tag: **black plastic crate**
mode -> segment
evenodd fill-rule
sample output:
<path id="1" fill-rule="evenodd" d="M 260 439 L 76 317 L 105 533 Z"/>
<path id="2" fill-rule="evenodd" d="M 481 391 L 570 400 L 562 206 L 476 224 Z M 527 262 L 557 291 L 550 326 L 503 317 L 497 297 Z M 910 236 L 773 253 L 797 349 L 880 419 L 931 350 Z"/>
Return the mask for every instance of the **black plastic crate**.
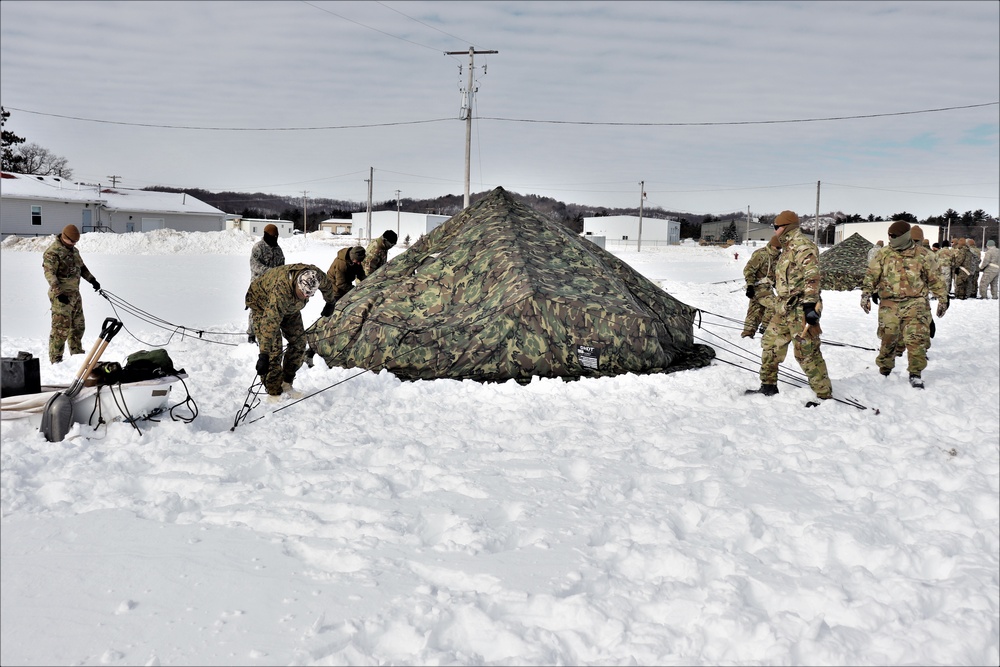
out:
<path id="1" fill-rule="evenodd" d="M 2 373 L 0 373 L 0 397 L 39 393 L 41 392 L 39 365 L 39 359 L 33 357 L 30 353 L 21 351 L 16 357 L 6 357 L 0 358 L 0 364 L 2 364 Z"/>

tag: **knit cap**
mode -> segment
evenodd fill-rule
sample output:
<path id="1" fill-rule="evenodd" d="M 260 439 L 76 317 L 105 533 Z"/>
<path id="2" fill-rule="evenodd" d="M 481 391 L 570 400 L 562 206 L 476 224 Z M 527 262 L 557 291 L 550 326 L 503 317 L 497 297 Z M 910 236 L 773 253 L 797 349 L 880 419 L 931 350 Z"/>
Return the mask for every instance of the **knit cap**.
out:
<path id="1" fill-rule="evenodd" d="M 364 260 L 366 256 L 366 249 L 360 246 L 356 246 L 351 248 L 348 254 L 350 260 L 356 262 L 360 262 Z"/>
<path id="2" fill-rule="evenodd" d="M 278 228 L 273 224 L 268 224 L 263 229 L 264 233 L 274 236 L 278 236 L 279 234 Z"/>
<path id="3" fill-rule="evenodd" d="M 78 242 L 80 238 L 80 231 L 75 225 L 71 224 L 64 227 L 61 233 L 66 239 L 74 243 Z"/>
<path id="4" fill-rule="evenodd" d="M 792 227 L 798 226 L 799 222 L 799 218 L 796 213 L 789 210 L 786 210 L 777 215 L 773 223 L 775 227 L 787 226 Z"/>
<path id="5" fill-rule="evenodd" d="M 916 242 L 920 242 L 924 240 L 924 236 L 923 231 L 919 226 L 913 225 L 910 229 L 910 235 L 912 240 Z"/>
<path id="6" fill-rule="evenodd" d="M 909 222 L 901 221 L 895 221 L 888 227 L 887 233 L 892 236 L 900 236 L 911 229 Z"/>

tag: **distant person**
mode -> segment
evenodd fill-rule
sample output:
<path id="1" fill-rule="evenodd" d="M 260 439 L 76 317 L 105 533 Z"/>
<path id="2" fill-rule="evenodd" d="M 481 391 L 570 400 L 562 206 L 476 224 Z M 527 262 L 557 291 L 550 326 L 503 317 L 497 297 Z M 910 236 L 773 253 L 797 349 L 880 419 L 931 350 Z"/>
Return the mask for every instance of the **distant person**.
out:
<path id="1" fill-rule="evenodd" d="M 396 233 L 391 230 L 386 230 L 381 237 L 372 240 L 366 250 L 366 256 L 364 260 L 363 267 L 367 276 L 372 275 L 375 271 L 386 263 L 388 252 L 396 243 L 398 238 Z"/>
<path id="2" fill-rule="evenodd" d="M 953 256 L 954 252 L 949 241 L 945 239 L 940 242 L 940 248 L 936 254 L 937 263 L 944 282 L 946 291 L 952 293 L 952 284 L 954 279 L 953 268 Z"/>
<path id="3" fill-rule="evenodd" d="M 953 260 L 953 270 L 955 278 L 954 287 L 955 298 L 961 300 L 965 299 L 969 280 L 971 275 L 971 271 L 968 266 L 972 259 L 971 254 L 966 246 L 966 242 L 964 238 L 957 238 L 953 244 L 954 251 Z"/>
<path id="4" fill-rule="evenodd" d="M 65 227 L 53 243 L 44 251 L 42 265 L 45 278 L 49 286 L 48 294 L 51 305 L 51 325 L 49 341 L 49 360 L 51 364 L 62 363 L 64 349 L 68 341 L 70 355 L 83 354 L 82 339 L 85 332 L 85 321 L 79 287 L 81 277 L 89 282 L 96 292 L 100 290 L 100 284 L 85 265 L 79 252 L 75 247 L 80 238 L 80 230 L 71 224 Z"/>
<path id="5" fill-rule="evenodd" d="M 284 265 L 285 261 L 283 250 L 278 244 L 279 231 L 276 225 L 270 223 L 264 227 L 262 239 L 253 246 L 249 261 L 251 273 L 251 283 L 262 275 L 268 269 Z M 256 339 L 253 331 L 252 310 L 248 318 L 248 342 L 256 344 Z"/>
<path id="6" fill-rule="evenodd" d="M 367 275 L 363 266 L 366 255 L 366 249 L 360 246 L 355 246 L 341 249 L 327 271 L 326 275 L 333 282 L 335 295 L 333 301 L 338 300 L 348 293 L 354 286 L 355 282 L 363 281 Z"/>
<path id="7" fill-rule="evenodd" d="M 741 337 L 753 339 L 758 329 L 763 333 L 773 314 L 774 308 L 774 291 L 775 267 L 780 251 L 780 243 L 777 236 L 773 236 L 765 246 L 754 251 L 744 268 L 743 273 L 746 283 L 746 296 L 749 301 Z"/>
<path id="8" fill-rule="evenodd" d="M 1000 277 L 1000 250 L 996 247 L 996 243 L 992 238 L 986 242 L 986 249 L 982 259 L 982 263 L 979 267 L 982 273 L 979 284 L 979 299 L 986 299 L 988 290 L 991 292 L 991 298 L 995 300 L 998 299 L 998 277 Z"/>
<path id="9" fill-rule="evenodd" d="M 969 255 L 967 267 L 969 271 L 969 278 L 966 289 L 966 297 L 976 299 L 978 292 L 979 268 L 981 260 L 981 254 L 979 249 L 977 248 L 975 240 L 971 238 L 966 238 L 966 245 Z"/>
<path id="10" fill-rule="evenodd" d="M 335 296 L 333 284 L 319 268 L 309 264 L 297 263 L 269 269 L 250 285 L 245 297 L 245 304 L 252 312 L 255 337 L 259 346 L 259 354 L 255 369 L 260 377 L 269 396 L 278 397 L 284 392 L 292 396 L 298 395 L 292 386 L 297 371 L 302 364 L 306 348 L 306 341 L 301 311 L 317 290 L 321 291 L 326 302 L 323 311 L 324 316 L 332 313 Z M 288 342 L 283 350 L 282 337 Z"/>
<path id="11" fill-rule="evenodd" d="M 800 231 L 798 215 L 791 211 L 783 211 L 775 219 L 773 224 L 781 246 L 781 252 L 775 268 L 775 287 L 776 291 L 775 312 L 762 340 L 762 358 L 760 372 L 761 385 L 759 389 L 745 391 L 770 396 L 778 393 L 777 380 L 780 363 L 785 359 L 789 343 L 793 344 L 795 358 L 807 377 L 810 386 L 820 401 L 833 398 L 831 382 L 820 348 L 821 276 L 819 268 L 819 252 L 817 246 Z M 810 400 L 805 406 L 814 407 L 820 403 Z"/>
<path id="12" fill-rule="evenodd" d="M 861 307 L 866 313 L 870 312 L 872 300 L 879 305 L 877 333 L 882 345 L 875 361 L 880 373 L 888 378 L 903 347 L 906 351 L 910 386 L 923 389 L 922 371 L 927 367 L 926 351 L 929 346 L 932 320 L 928 298 L 929 292 L 938 298 L 937 318 L 943 317 L 949 306 L 949 299 L 939 270 L 929 252 L 914 243 L 910 234 L 911 226 L 904 221 L 894 221 L 888 231 L 890 241 L 888 250 L 880 254 L 868 268 L 862 286 Z"/>
<path id="13" fill-rule="evenodd" d="M 867 256 L 867 263 L 870 264 L 873 259 L 878 252 L 880 250 L 884 247 L 884 243 L 882 240 L 878 240 L 874 246 L 868 251 Z"/>

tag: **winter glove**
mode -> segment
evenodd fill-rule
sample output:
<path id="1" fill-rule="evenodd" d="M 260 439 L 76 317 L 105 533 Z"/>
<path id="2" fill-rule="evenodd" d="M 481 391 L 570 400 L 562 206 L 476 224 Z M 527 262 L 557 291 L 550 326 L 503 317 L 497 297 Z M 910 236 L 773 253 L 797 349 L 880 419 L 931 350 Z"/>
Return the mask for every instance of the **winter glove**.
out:
<path id="1" fill-rule="evenodd" d="M 870 313 L 871 307 L 871 303 L 872 299 L 870 295 L 866 294 L 862 294 L 860 305 L 863 310 L 866 314 Z"/>
<path id="2" fill-rule="evenodd" d="M 334 310 L 335 304 L 334 302 L 326 302 L 321 312 L 321 317 L 328 317 L 333 314 Z"/>
<path id="3" fill-rule="evenodd" d="M 264 353 L 260 353 L 256 364 L 255 369 L 259 376 L 263 377 L 266 376 L 269 369 L 269 356 Z"/>
<path id="4" fill-rule="evenodd" d="M 939 301 L 936 313 L 938 318 L 942 318 L 945 314 L 948 308 L 949 304 L 947 301 Z"/>
<path id="5" fill-rule="evenodd" d="M 877 305 L 879 304 L 879 296 L 877 292 L 871 295 L 871 301 Z"/>
<path id="6" fill-rule="evenodd" d="M 755 290 L 753 285 L 748 285 L 746 291 L 746 296 L 749 300 L 754 298 Z"/>
<path id="7" fill-rule="evenodd" d="M 806 321 L 808 325 L 818 325 L 821 317 L 815 308 L 817 303 L 804 303 L 803 308 Z"/>
<path id="8" fill-rule="evenodd" d="M 70 301 L 69 296 L 65 294 L 61 294 L 57 296 L 57 300 L 61 303 L 65 305 L 68 305 Z"/>
<path id="9" fill-rule="evenodd" d="M 101 287 L 99 282 L 95 279 L 91 283 L 95 291 L 100 291 Z"/>

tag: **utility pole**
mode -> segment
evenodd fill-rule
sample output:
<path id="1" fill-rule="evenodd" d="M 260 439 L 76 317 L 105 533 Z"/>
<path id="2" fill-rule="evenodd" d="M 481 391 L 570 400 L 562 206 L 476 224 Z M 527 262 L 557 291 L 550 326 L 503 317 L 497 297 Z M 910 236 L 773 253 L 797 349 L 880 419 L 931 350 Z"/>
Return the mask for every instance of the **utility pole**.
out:
<path id="1" fill-rule="evenodd" d="M 814 243 L 818 243 L 817 238 L 818 240 L 819 217 L 820 197 L 820 181 L 817 181 L 816 209 L 816 213 L 814 231 Z"/>
<path id="2" fill-rule="evenodd" d="M 637 252 L 641 252 L 642 217 L 643 213 L 643 201 L 646 196 L 644 189 L 644 181 L 639 181 L 641 193 L 639 207 L 638 235 L 637 242 Z"/>
<path id="3" fill-rule="evenodd" d="M 373 167 L 370 167 L 370 178 L 365 180 L 368 184 L 368 199 L 367 204 L 366 227 L 366 242 L 370 242 L 371 238 L 371 225 L 372 203 L 373 179 Z"/>
<path id="4" fill-rule="evenodd" d="M 749 243 L 750 224 L 751 222 L 750 206 L 748 204 L 747 210 L 746 229 L 746 233 L 744 241 L 744 245 L 748 245 Z"/>
<path id="5" fill-rule="evenodd" d="M 397 228 L 396 232 L 397 234 L 397 240 L 400 232 L 400 190 L 397 189 L 395 192 L 397 197 Z"/>
<path id="6" fill-rule="evenodd" d="M 474 93 L 478 90 L 473 88 L 474 54 L 497 54 L 499 51 L 491 50 L 477 51 L 471 45 L 468 50 L 469 61 L 468 84 L 463 96 L 463 105 L 461 119 L 466 120 L 465 161 L 465 179 L 464 208 L 468 208 L 470 203 L 471 144 L 473 101 Z M 466 52 L 446 52 L 446 55 L 462 55 Z"/>
<path id="7" fill-rule="evenodd" d="M 108 176 L 108 178 L 111 179 L 112 184 L 112 188 L 116 187 L 117 183 L 117 180 L 121 179 L 121 176 L 115 175 Z"/>
<path id="8" fill-rule="evenodd" d="M 307 216 L 306 199 L 307 191 L 302 191 L 303 197 L 303 234 L 307 233 Z"/>

